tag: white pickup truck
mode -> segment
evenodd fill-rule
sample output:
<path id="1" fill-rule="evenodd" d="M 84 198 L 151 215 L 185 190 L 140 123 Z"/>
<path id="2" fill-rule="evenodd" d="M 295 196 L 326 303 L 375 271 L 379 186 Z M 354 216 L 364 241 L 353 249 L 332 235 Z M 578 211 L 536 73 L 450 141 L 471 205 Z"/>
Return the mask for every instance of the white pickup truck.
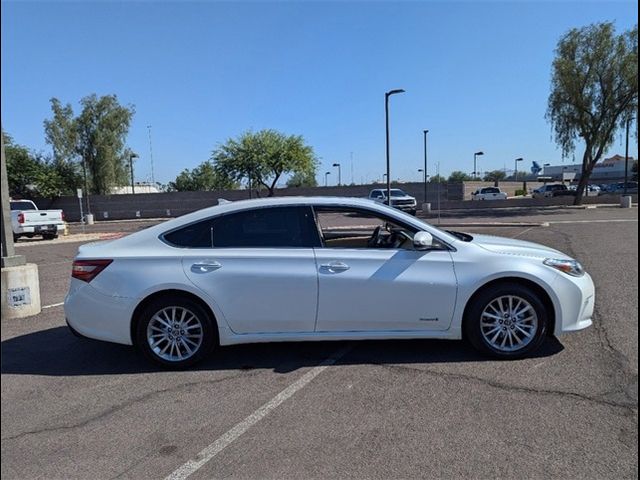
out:
<path id="1" fill-rule="evenodd" d="M 484 187 L 477 190 L 471 194 L 471 200 L 506 200 L 508 195 L 497 187 Z"/>
<path id="2" fill-rule="evenodd" d="M 62 210 L 38 210 L 37 206 L 30 200 L 10 200 L 11 216 L 11 220 L 14 242 L 21 236 L 31 238 L 37 235 L 41 235 L 45 240 L 49 240 L 57 238 L 58 234 L 64 231 L 64 215 Z"/>

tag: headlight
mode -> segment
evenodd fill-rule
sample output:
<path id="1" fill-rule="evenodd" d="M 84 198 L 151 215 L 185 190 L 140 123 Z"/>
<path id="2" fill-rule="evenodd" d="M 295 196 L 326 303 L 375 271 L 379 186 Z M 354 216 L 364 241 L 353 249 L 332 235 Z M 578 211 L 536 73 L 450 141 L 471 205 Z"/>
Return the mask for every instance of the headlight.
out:
<path id="1" fill-rule="evenodd" d="M 561 271 L 567 274 L 572 276 L 579 277 L 584 275 L 585 271 L 581 264 L 577 260 L 563 259 L 556 259 L 546 258 L 543 263 L 546 265 Z"/>

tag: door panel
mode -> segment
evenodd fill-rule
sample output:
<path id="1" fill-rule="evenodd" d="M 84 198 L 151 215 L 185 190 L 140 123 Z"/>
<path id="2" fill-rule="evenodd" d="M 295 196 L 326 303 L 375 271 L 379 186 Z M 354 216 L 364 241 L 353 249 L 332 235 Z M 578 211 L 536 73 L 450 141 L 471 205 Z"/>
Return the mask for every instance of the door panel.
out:
<path id="1" fill-rule="evenodd" d="M 204 291 L 218 304 L 230 328 L 236 333 L 313 332 L 317 306 L 317 271 L 312 248 L 290 248 L 266 249 L 253 248 L 249 249 L 216 249 L 187 251 L 182 261 L 184 271 L 191 282 Z"/>
<path id="2" fill-rule="evenodd" d="M 319 248 L 315 250 L 319 276 L 319 301 L 316 331 L 447 330 L 450 325 L 456 300 L 457 284 L 450 252 L 442 250 L 423 251 L 382 249 L 355 249 Z"/>

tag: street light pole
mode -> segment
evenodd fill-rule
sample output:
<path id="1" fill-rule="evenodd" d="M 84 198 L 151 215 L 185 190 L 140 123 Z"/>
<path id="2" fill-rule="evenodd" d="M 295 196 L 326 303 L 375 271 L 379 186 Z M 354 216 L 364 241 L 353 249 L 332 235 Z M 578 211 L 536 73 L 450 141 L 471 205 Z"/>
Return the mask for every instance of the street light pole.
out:
<path id="1" fill-rule="evenodd" d="M 325 173 L 325 187 L 329 186 L 328 185 L 328 175 L 332 174 L 330 173 L 332 172 L 328 171 L 326 172 Z"/>
<path id="2" fill-rule="evenodd" d="M 338 169 L 338 186 L 342 185 L 341 184 L 341 164 L 339 163 L 333 163 L 332 167 L 337 167 Z"/>
<path id="3" fill-rule="evenodd" d="M 514 180 L 514 181 L 518 182 L 518 162 L 523 161 L 523 158 L 519 158 L 515 159 Z"/>
<path id="4" fill-rule="evenodd" d="M 428 189 L 427 182 L 428 175 L 427 148 L 427 135 L 429 131 L 430 130 L 423 130 L 424 140 L 424 167 L 423 171 L 424 179 L 423 178 L 424 184 L 424 202 L 427 203 L 427 187 Z"/>
<path id="5" fill-rule="evenodd" d="M 134 180 L 133 159 L 138 157 L 137 153 L 131 152 L 129 156 L 129 160 L 130 174 L 131 180 L 132 194 L 135 194 Z"/>
<path id="6" fill-rule="evenodd" d="M 474 152 L 474 169 L 473 174 L 474 180 L 477 180 L 477 157 L 480 156 L 484 155 L 484 151 Z"/>
<path id="7" fill-rule="evenodd" d="M 389 206 L 391 206 L 390 197 L 391 184 L 390 167 L 390 159 L 389 116 L 389 96 L 406 92 L 402 89 L 395 89 L 385 93 L 385 116 L 386 138 L 386 164 L 387 186 L 387 199 Z"/>

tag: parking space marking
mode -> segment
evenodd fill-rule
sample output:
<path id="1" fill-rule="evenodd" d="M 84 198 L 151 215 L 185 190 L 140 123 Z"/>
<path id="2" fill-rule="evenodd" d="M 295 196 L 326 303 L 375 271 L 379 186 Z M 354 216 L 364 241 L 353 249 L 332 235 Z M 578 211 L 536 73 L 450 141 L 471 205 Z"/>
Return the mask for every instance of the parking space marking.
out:
<path id="1" fill-rule="evenodd" d="M 534 228 L 537 228 L 535 227 L 530 227 L 522 231 L 511 237 L 512 238 L 516 238 L 522 235 L 523 235 Z"/>
<path id="2" fill-rule="evenodd" d="M 58 303 L 52 304 L 50 305 L 42 306 L 41 309 L 47 309 L 57 307 L 64 305 L 64 302 L 60 302 Z"/>
<path id="3" fill-rule="evenodd" d="M 574 224 L 597 223 L 621 223 L 638 222 L 638 219 L 600 219 L 598 220 L 575 220 L 553 221 L 549 221 L 546 223 L 553 224 Z"/>
<path id="4" fill-rule="evenodd" d="M 184 480 L 201 468 L 232 443 L 293 395 L 308 384 L 328 367 L 334 364 L 350 351 L 352 346 L 348 345 L 335 353 L 305 374 L 251 414 L 198 453 L 195 458 L 185 463 L 168 476 L 164 480 Z"/>

